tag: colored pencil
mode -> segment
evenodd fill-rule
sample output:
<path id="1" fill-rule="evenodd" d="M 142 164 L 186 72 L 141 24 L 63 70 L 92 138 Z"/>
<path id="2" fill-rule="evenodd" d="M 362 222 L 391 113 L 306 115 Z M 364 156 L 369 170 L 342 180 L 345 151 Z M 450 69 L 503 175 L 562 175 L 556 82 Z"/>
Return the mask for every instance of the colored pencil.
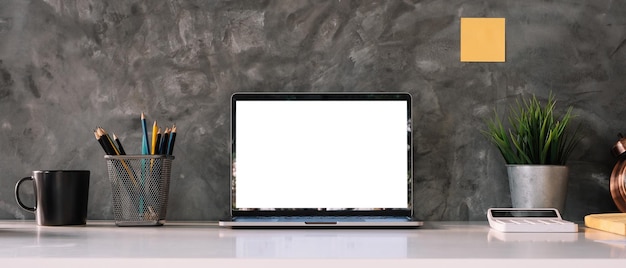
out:
<path id="1" fill-rule="evenodd" d="M 142 111 L 141 116 L 141 122 L 143 134 L 142 141 L 142 154 L 149 154 L 149 148 L 148 135 L 146 121 L 144 113 Z"/>
<path id="2" fill-rule="evenodd" d="M 105 144 L 108 144 L 113 150 L 113 155 L 119 155 L 121 154 L 117 147 L 106 131 L 102 128 L 99 128 L 102 134 L 102 138 L 103 136 L 105 140 Z"/>
<path id="3" fill-rule="evenodd" d="M 170 128 L 166 128 L 164 134 L 162 135 L 159 153 L 163 155 L 165 155 L 167 154 L 167 150 L 169 139 L 171 129 Z"/>
<path id="4" fill-rule="evenodd" d="M 102 140 L 105 148 L 105 153 L 106 151 L 108 155 L 120 155 L 120 153 L 113 143 L 112 141 L 104 129 L 100 127 L 98 127 L 96 131 L 97 133 L 97 139 L 99 135 L 99 141 Z M 129 177 L 134 185 L 136 186 L 137 184 L 136 179 L 135 181 L 134 171 L 130 169 L 128 165 L 125 160 L 120 160 L 121 163 L 124 168 L 129 176 Z"/>
<path id="5" fill-rule="evenodd" d="M 155 150 L 153 154 L 159 155 L 161 146 L 160 148 L 162 134 L 161 127 L 159 127 L 157 132 L 156 141 Z"/>
<path id="6" fill-rule="evenodd" d="M 157 135 L 158 129 L 157 121 L 155 119 L 153 126 L 152 132 L 152 136 L 151 149 L 150 154 L 154 155 L 156 152 Z"/>
<path id="7" fill-rule="evenodd" d="M 119 139 L 116 135 L 117 134 L 113 133 L 113 138 L 116 142 L 118 147 L 118 149 L 121 155 L 125 155 L 126 154 L 124 149 Z"/>
<path id="8" fill-rule="evenodd" d="M 103 143 L 106 149 L 105 151 L 106 151 L 108 155 L 116 155 L 118 154 L 115 147 L 107 137 L 105 134 L 104 130 L 100 127 L 98 127 L 96 131 Z"/>
<path id="9" fill-rule="evenodd" d="M 97 141 L 98 141 L 102 148 L 105 152 L 105 154 L 109 155 L 110 154 L 107 148 L 104 143 L 104 141 L 98 133 L 98 131 L 96 130 L 94 130 L 94 134 Z"/>
<path id="10" fill-rule="evenodd" d="M 176 137 L 176 132 L 177 128 L 176 125 L 173 125 L 171 132 L 169 137 L 168 148 L 166 155 L 173 155 L 173 151 Z"/>
<path id="11" fill-rule="evenodd" d="M 142 111 L 141 116 L 141 121 L 143 133 L 142 144 L 142 154 L 146 155 L 150 155 L 150 143 L 145 115 Z M 141 187 L 143 188 L 145 184 L 145 177 L 147 174 L 147 169 L 146 160 L 142 158 L 141 163 L 141 174 L 140 179 Z M 144 195 L 141 193 L 139 203 L 139 212 L 142 216 L 144 212 Z"/>

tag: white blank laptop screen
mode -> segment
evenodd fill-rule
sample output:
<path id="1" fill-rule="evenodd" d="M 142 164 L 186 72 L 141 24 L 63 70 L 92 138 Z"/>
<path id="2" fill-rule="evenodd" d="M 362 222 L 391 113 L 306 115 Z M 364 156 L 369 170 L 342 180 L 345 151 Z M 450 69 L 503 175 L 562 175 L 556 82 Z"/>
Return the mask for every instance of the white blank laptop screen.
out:
<path id="1" fill-rule="evenodd" d="M 307 100 L 288 101 L 268 100 L 239 100 L 236 105 L 235 132 L 236 149 L 234 153 L 235 202 L 234 209 L 312 208 L 339 209 L 347 208 L 360 209 L 393 208 L 408 208 L 408 153 L 407 130 L 410 126 L 407 120 L 407 102 L 390 100 L 335 100 L 331 101 Z"/>

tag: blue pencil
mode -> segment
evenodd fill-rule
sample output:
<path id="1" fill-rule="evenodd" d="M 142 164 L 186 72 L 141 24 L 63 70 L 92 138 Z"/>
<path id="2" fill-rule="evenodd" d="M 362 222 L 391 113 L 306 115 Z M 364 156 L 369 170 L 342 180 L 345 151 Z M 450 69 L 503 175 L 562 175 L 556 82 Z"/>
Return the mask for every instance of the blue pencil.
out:
<path id="1" fill-rule="evenodd" d="M 145 154 L 150 154 L 148 136 L 147 125 L 144 113 L 142 111 L 141 116 L 141 121 L 143 133 L 142 146 L 142 154 L 147 155 Z"/>
<path id="2" fill-rule="evenodd" d="M 168 147 L 166 155 L 173 155 L 173 151 L 176 137 L 176 126 L 174 125 L 170 133 L 169 138 Z"/>
<path id="3" fill-rule="evenodd" d="M 142 150 L 141 150 L 143 155 L 150 155 L 148 136 L 147 125 L 144 113 L 142 111 L 141 116 L 141 121 L 143 133 L 142 144 Z M 144 201 L 143 188 L 145 183 L 146 169 L 146 160 L 142 158 L 141 165 L 141 176 L 140 181 L 141 185 L 139 205 L 139 212 L 141 216 L 144 212 Z"/>
<path id="4" fill-rule="evenodd" d="M 159 154 L 166 155 L 167 153 L 168 144 L 169 142 L 170 128 L 166 128 L 164 133 L 162 136 L 160 145 Z"/>

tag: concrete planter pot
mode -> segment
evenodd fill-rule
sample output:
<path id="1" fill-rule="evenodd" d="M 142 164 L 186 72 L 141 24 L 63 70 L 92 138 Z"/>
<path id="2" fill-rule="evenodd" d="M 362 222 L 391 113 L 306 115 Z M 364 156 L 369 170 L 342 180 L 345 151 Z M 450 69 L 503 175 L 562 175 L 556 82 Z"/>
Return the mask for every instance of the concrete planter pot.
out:
<path id="1" fill-rule="evenodd" d="M 507 165 L 507 169 L 512 203 L 513 208 L 555 208 L 562 212 L 565 206 L 565 201 L 567 192 L 568 174 L 568 167 L 556 165 Z"/>

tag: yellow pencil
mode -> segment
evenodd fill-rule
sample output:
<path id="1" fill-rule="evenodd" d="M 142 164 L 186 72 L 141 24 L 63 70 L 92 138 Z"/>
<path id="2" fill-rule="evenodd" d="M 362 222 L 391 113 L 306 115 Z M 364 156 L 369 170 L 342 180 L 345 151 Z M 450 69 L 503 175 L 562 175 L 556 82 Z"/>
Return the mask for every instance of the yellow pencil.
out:
<path id="1" fill-rule="evenodd" d="M 153 156 L 156 152 L 156 147 L 157 139 L 158 127 L 157 122 L 155 119 L 153 126 L 152 139 L 151 149 L 151 153 Z"/>

